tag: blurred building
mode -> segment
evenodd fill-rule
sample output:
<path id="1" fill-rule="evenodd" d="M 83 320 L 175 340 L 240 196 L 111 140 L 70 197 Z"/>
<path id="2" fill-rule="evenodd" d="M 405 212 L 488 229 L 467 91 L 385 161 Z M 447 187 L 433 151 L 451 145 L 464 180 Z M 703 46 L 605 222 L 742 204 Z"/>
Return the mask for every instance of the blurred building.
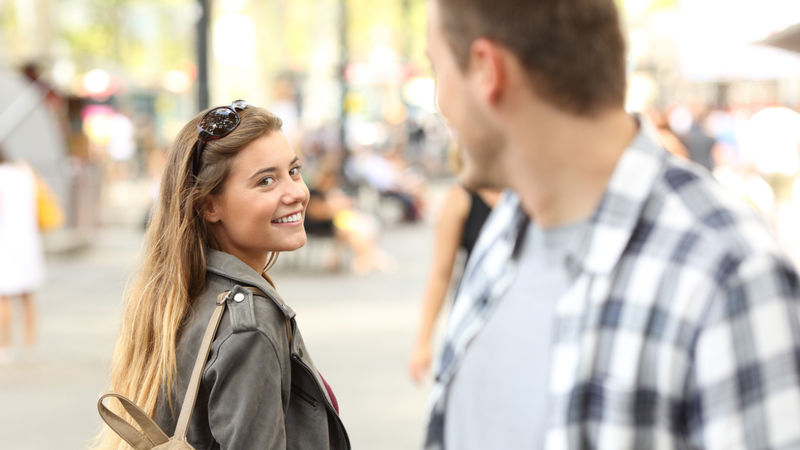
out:
<path id="1" fill-rule="evenodd" d="M 198 111 L 196 26 L 202 12 L 200 0 L 11 0 L 0 3 L 0 63 L 12 79 L 5 98 L 0 98 L 0 111 L 13 103 L 15 91 L 24 92 L 26 82 L 15 74 L 23 66 L 35 66 L 37 84 L 54 100 L 43 102 L 56 124 L 46 130 L 34 120 L 25 124 L 61 143 L 43 156 L 24 155 L 34 160 L 68 206 L 71 225 L 91 226 L 114 220 L 147 203 L 147 179 L 159 154 L 165 150 L 182 125 Z M 419 109 L 420 80 L 430 80 L 424 53 L 424 0 L 394 0 L 378 3 L 365 0 L 208 0 L 208 47 L 210 104 L 218 105 L 240 97 L 272 109 L 284 119 L 287 134 L 299 147 L 306 134 L 339 128 L 334 146 L 342 153 L 342 138 L 356 128 L 341 129 L 346 123 L 403 124 L 408 107 Z M 15 134 L 28 134 L 22 127 Z M 433 96 L 431 88 L 422 95 Z"/>
<path id="2" fill-rule="evenodd" d="M 765 0 L 761 2 L 733 2 L 722 0 L 625 0 L 629 32 L 629 52 L 633 94 L 631 98 L 633 109 L 640 109 L 645 105 L 662 107 L 677 103 L 694 102 L 725 107 L 731 104 L 782 104 L 795 108 L 800 100 L 800 56 L 778 49 L 758 44 L 761 40 L 800 21 L 800 2 L 793 0 Z"/>

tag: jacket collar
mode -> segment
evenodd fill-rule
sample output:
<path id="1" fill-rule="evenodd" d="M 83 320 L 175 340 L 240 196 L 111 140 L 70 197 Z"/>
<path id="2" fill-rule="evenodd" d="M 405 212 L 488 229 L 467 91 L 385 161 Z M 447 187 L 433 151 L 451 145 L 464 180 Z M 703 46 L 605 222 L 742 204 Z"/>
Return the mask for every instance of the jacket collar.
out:
<path id="1" fill-rule="evenodd" d="M 664 162 L 668 154 L 659 143 L 658 134 L 653 124 L 639 114 L 633 114 L 640 126 L 639 131 L 629 146 L 622 154 L 610 179 L 605 192 L 597 209 L 590 220 L 590 225 L 584 234 L 568 252 L 566 258 L 567 267 L 574 278 L 582 271 L 598 275 L 607 274 L 614 270 L 640 219 L 642 212 L 654 186 L 665 169 Z"/>
<path id="2" fill-rule="evenodd" d="M 212 249 L 208 249 L 206 259 L 207 271 L 229 279 L 244 287 L 251 286 L 259 289 L 266 294 L 267 297 L 280 307 L 288 319 L 294 318 L 295 313 L 283 300 L 274 288 L 258 273 L 249 266 L 231 254 Z"/>

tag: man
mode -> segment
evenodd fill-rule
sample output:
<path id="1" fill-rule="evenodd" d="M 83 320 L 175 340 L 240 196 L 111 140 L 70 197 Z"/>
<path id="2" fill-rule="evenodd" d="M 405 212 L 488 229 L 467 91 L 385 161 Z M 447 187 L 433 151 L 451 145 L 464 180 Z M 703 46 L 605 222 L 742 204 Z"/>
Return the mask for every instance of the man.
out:
<path id="1" fill-rule="evenodd" d="M 626 85 L 624 44 L 614 0 L 429 0 L 429 57 L 436 73 L 439 109 L 459 135 L 468 154 L 463 180 L 473 187 L 510 187 L 488 221 L 465 271 L 447 329 L 441 365 L 431 396 L 426 448 L 456 450 L 487 449 L 771 449 L 800 448 L 800 326 L 798 276 L 761 217 L 714 182 L 707 172 L 669 155 L 657 142 L 651 124 L 624 111 Z"/>

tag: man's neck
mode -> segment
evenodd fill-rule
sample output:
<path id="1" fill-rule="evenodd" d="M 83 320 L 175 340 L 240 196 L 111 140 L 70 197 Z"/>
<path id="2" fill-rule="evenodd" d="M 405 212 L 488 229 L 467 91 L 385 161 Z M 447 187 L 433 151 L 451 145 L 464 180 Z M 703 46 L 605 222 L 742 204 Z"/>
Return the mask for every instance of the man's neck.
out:
<path id="1" fill-rule="evenodd" d="M 520 116 L 509 124 L 511 152 L 509 152 L 509 178 L 512 188 L 519 194 L 523 208 L 541 227 L 546 228 L 586 219 L 596 210 L 621 155 L 634 138 L 638 130 L 637 120 L 621 109 L 606 112 L 587 118 L 570 115 L 546 106 L 524 117 Z"/>

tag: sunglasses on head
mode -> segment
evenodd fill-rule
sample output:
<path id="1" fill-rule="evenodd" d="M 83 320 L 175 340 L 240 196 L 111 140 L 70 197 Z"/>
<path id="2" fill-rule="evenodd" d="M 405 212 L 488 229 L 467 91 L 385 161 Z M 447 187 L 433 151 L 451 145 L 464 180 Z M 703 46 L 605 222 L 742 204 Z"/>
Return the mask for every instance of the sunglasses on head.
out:
<path id="1" fill-rule="evenodd" d="M 194 150 L 192 168 L 194 177 L 199 173 L 202 152 L 206 143 L 210 140 L 223 138 L 232 132 L 237 128 L 241 121 L 238 111 L 241 111 L 251 105 L 243 100 L 236 100 L 229 106 L 224 106 L 216 107 L 208 111 L 200 120 L 197 126 L 199 134 L 197 143 Z"/>

